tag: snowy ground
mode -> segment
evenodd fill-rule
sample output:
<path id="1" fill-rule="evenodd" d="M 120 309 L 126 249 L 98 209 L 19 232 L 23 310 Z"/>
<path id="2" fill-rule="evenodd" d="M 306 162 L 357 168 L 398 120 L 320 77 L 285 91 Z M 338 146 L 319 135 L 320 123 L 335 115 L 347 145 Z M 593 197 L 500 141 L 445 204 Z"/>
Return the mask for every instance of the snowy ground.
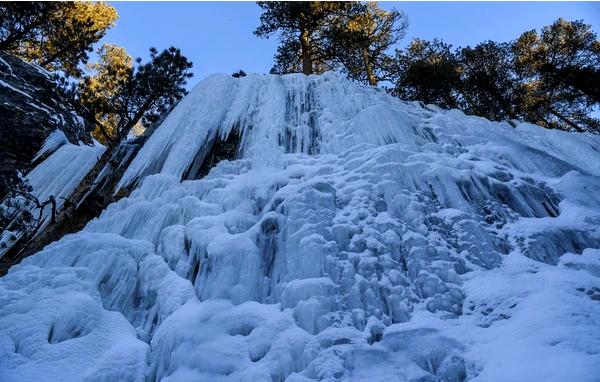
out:
<path id="1" fill-rule="evenodd" d="M 378 90 L 354 84 L 332 73 L 321 76 L 252 76 L 236 79 L 220 74 L 205 79 L 180 103 L 139 152 L 118 187 L 136 186 L 131 195 L 110 206 L 81 232 L 65 237 L 17 266 L 0 280 L 0 381 L 9 381 L 420 381 L 600 381 L 600 136 L 545 130 L 525 123 L 516 127 L 397 100 Z M 217 136 L 223 139 L 236 130 L 242 136 L 237 160 L 220 162 L 206 177 L 194 180 L 197 168 Z"/>

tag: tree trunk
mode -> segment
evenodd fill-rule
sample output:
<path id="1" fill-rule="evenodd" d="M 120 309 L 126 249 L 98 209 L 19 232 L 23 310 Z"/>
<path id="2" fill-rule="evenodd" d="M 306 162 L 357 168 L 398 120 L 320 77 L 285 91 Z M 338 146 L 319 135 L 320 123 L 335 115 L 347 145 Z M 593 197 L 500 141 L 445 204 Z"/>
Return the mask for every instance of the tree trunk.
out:
<path id="1" fill-rule="evenodd" d="M 369 85 L 377 87 L 377 78 L 375 77 L 373 69 L 372 64 L 370 61 L 370 57 L 369 53 L 367 49 L 363 49 L 362 56 L 363 54 L 363 61 L 365 66 L 365 70 L 366 72 Z"/>
<path id="2" fill-rule="evenodd" d="M 310 39 L 309 35 L 308 30 L 304 29 L 306 30 L 302 30 L 300 38 L 302 54 L 302 66 L 304 75 L 309 75 L 313 73 L 312 68 L 312 61 L 310 45 Z"/>
<path id="3" fill-rule="evenodd" d="M 546 124 L 546 128 L 551 129 L 555 129 L 555 126 L 546 119 L 543 117 L 542 113 L 536 110 L 533 111 L 533 112 L 537 118 Z"/>
<path id="4" fill-rule="evenodd" d="M 578 132 L 585 132 L 585 130 L 581 128 L 577 125 L 568 119 L 551 107 L 547 107 L 548 111 L 569 126 L 574 129 Z"/>

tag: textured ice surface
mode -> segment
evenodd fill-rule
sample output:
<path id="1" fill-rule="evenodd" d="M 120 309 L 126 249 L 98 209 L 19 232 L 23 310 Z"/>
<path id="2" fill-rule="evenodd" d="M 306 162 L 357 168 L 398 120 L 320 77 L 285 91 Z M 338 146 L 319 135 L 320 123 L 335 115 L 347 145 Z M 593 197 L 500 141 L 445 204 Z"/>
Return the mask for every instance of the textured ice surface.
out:
<path id="1" fill-rule="evenodd" d="M 145 144 L 124 175 L 119 187 L 135 187 L 130 196 L 111 205 L 81 232 L 67 236 L 12 269 L 0 282 L 0 381 L 98 380 L 229 381 L 598 381 L 600 369 L 600 197 L 600 136 L 546 130 L 524 123 L 517 127 L 395 99 L 375 89 L 354 84 L 333 73 L 320 76 L 210 76 L 189 93 Z M 194 179 L 214 141 L 224 141 L 231 133 L 241 136 L 237 159 L 221 161 L 205 178 Z"/>
<path id="2" fill-rule="evenodd" d="M 57 131 L 51 134 L 45 142 L 41 150 L 36 156 L 36 158 L 49 152 L 53 152 L 47 159 L 37 166 L 28 174 L 26 178 L 31 186 L 36 197 L 43 203 L 52 195 L 56 198 L 57 208 L 60 209 L 65 200 L 77 186 L 79 183 L 91 169 L 102 155 L 105 149 L 103 146 L 97 143 L 93 146 L 71 144 L 66 141 L 62 132 Z"/>
<path id="3" fill-rule="evenodd" d="M 42 147 L 33 160 L 34 162 L 40 157 L 50 154 L 47 159 L 42 162 L 28 173 L 25 179 L 32 188 L 32 192 L 41 204 L 47 202 L 51 196 L 55 197 L 57 212 L 61 208 L 66 200 L 84 177 L 92 168 L 106 149 L 96 141 L 94 146 L 80 145 L 75 145 L 68 142 L 62 131 L 57 130 L 48 136 Z M 23 233 L 17 232 L 3 231 L 0 235 L 0 243 L 5 244 L 0 246 L 0 258 L 8 251 L 15 242 L 15 238 Z M 43 227 L 49 222 L 52 210 L 49 204 L 43 208 L 41 226 Z M 40 210 L 35 208 L 32 212 L 36 219 L 40 216 Z"/>

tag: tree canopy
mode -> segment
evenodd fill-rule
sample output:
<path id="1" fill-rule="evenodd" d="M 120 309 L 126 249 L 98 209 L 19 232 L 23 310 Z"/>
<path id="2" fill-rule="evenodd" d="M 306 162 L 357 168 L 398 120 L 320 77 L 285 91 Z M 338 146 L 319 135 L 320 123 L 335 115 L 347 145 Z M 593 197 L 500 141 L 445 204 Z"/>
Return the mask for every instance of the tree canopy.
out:
<path id="1" fill-rule="evenodd" d="M 114 23 L 118 16 L 116 10 L 111 6 L 103 2 L 0 2 L 0 49 L 11 52 L 29 61 L 34 62 L 49 70 L 60 70 L 69 75 L 76 76 L 83 75 L 80 66 L 88 60 L 88 54 L 92 49 L 92 45 L 100 40 Z"/>
<path id="2" fill-rule="evenodd" d="M 488 41 L 479 44 L 474 47 L 466 47 L 458 50 L 457 57 L 461 77 L 458 91 L 463 98 L 463 108 L 469 113 L 485 117 L 491 120 L 510 120 L 518 118 L 515 102 L 515 91 L 518 85 L 517 76 L 513 67 L 511 57 L 511 44 Z"/>
<path id="3" fill-rule="evenodd" d="M 600 133 L 600 121 L 592 111 L 600 105 L 600 43 L 589 25 L 582 22 L 559 19 L 539 32 L 534 30 L 525 32 L 516 40 L 508 43 L 486 42 L 470 47 L 454 49 L 440 40 L 426 41 L 415 39 L 407 48 L 396 52 L 393 94 L 408 100 L 417 100 L 449 108 L 459 108 L 468 113 L 482 116 L 494 120 L 510 120 L 519 119 L 550 128 L 574 131 L 586 131 Z"/>
<path id="4" fill-rule="evenodd" d="M 118 134 L 120 114 L 108 112 L 114 107 L 111 103 L 118 97 L 120 92 L 127 87 L 127 83 L 131 80 L 133 61 L 132 57 L 128 54 L 124 48 L 110 44 L 104 44 L 97 52 L 100 61 L 87 64 L 90 74 L 85 77 L 80 85 L 80 102 L 91 110 L 96 110 L 95 120 L 101 124 L 96 124 L 93 134 L 101 143 L 109 143 L 107 136 L 115 138 Z M 103 135 L 102 127 L 107 134 Z"/>
<path id="5" fill-rule="evenodd" d="M 178 48 L 171 47 L 160 52 L 154 48 L 150 48 L 150 62 L 142 64 L 140 58 L 136 59 L 134 65 L 131 58 L 123 48 L 106 44 L 99 50 L 100 62 L 90 65 L 92 73 L 83 77 L 81 82 L 69 85 L 67 91 L 77 112 L 97 127 L 96 134 L 103 141 L 110 145 L 119 144 L 139 122 L 146 126 L 154 123 L 186 94 L 185 83 L 192 75 L 189 71 L 192 65 Z"/>
<path id="6" fill-rule="evenodd" d="M 537 117 L 536 122 L 544 126 L 565 129 L 600 131 L 600 120 L 590 115 L 589 111 L 594 104 L 600 103 L 600 42 L 590 26 L 580 21 L 571 21 L 559 19 L 552 24 L 543 28 L 540 34 L 534 30 L 523 33 L 513 44 L 515 68 L 523 80 L 519 90 L 522 107 L 528 115 Z"/>
<path id="7" fill-rule="evenodd" d="M 301 72 L 305 74 L 320 73 L 329 70 L 340 69 L 347 73 L 349 77 L 375 85 L 380 81 L 389 79 L 390 67 L 393 61 L 389 51 L 404 35 L 407 25 L 407 18 L 403 13 L 395 10 L 387 11 L 380 9 L 375 2 L 364 3 L 356 2 L 257 2 L 263 10 L 260 20 L 260 25 L 255 32 L 257 36 L 267 38 L 279 32 L 280 43 L 278 47 L 272 72 L 278 73 Z"/>
<path id="8" fill-rule="evenodd" d="M 379 81 L 391 79 L 393 61 L 393 57 L 389 54 L 392 47 L 404 37 L 408 24 L 407 18 L 403 13 L 396 10 L 386 11 L 378 7 L 377 2 L 369 2 L 365 4 L 357 4 L 348 10 L 346 17 L 340 18 L 339 22 L 334 23 L 330 34 L 335 58 L 341 62 L 349 77 L 376 86 Z"/>
<path id="9" fill-rule="evenodd" d="M 412 100 L 417 100 L 427 103 L 437 104 L 442 107 L 451 108 L 459 107 L 458 90 L 460 82 L 460 68 L 457 57 L 451 49 L 451 45 L 446 44 L 440 40 L 427 41 L 415 38 L 406 50 L 398 50 L 396 55 L 395 86 L 392 93 L 402 98 Z"/>
<path id="10" fill-rule="evenodd" d="M 260 25 L 254 32 L 258 37 L 268 38 L 279 31 L 280 45 L 275 60 L 275 67 L 282 71 L 295 71 L 300 68 L 304 74 L 320 73 L 320 68 L 328 68 L 328 62 L 332 57 L 332 52 L 328 47 L 328 32 L 332 25 L 335 18 L 344 15 L 347 10 L 354 6 L 353 2 L 319 1 L 285 1 L 283 2 L 257 2 L 258 6 L 262 8 L 263 12 L 260 18 Z"/>

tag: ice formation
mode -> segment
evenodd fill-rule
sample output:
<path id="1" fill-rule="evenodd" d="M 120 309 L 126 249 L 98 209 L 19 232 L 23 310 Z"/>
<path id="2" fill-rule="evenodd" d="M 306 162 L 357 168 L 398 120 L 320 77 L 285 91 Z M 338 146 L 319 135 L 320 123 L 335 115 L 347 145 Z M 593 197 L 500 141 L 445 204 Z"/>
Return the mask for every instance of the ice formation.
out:
<path id="1" fill-rule="evenodd" d="M 34 158 L 34 162 L 45 156 L 49 155 L 47 159 L 42 162 L 26 175 L 25 179 L 32 188 L 34 196 L 42 203 L 47 202 L 52 195 L 55 199 L 57 211 L 61 208 L 66 200 L 81 181 L 92 168 L 103 154 L 105 147 L 96 142 L 93 146 L 70 144 L 62 131 L 57 130 L 49 135 L 41 148 Z M 21 236 L 21 232 L 12 232 L 7 230 L 0 233 L 0 249 L 0 259 L 10 249 L 15 237 Z M 44 227 L 49 223 L 52 211 L 50 205 L 43 208 L 41 216 L 39 209 L 33 208 L 33 215 L 41 218 L 40 226 Z"/>
<path id="2" fill-rule="evenodd" d="M 128 168 L 118 187 L 133 190 L 129 196 L 111 205 L 80 232 L 65 237 L 14 267 L 0 282 L 0 381 L 421 381 L 599 381 L 600 369 L 600 136 L 547 130 L 528 124 L 495 123 L 457 111 L 404 102 L 374 88 L 361 86 L 332 73 L 320 76 L 288 75 L 210 76 L 194 88 L 147 141 Z M 56 169 L 78 159 L 59 158 L 60 150 L 40 165 L 60 183 L 72 179 Z M 208 159 L 223 142 L 236 142 L 234 154 L 207 169 Z"/>

